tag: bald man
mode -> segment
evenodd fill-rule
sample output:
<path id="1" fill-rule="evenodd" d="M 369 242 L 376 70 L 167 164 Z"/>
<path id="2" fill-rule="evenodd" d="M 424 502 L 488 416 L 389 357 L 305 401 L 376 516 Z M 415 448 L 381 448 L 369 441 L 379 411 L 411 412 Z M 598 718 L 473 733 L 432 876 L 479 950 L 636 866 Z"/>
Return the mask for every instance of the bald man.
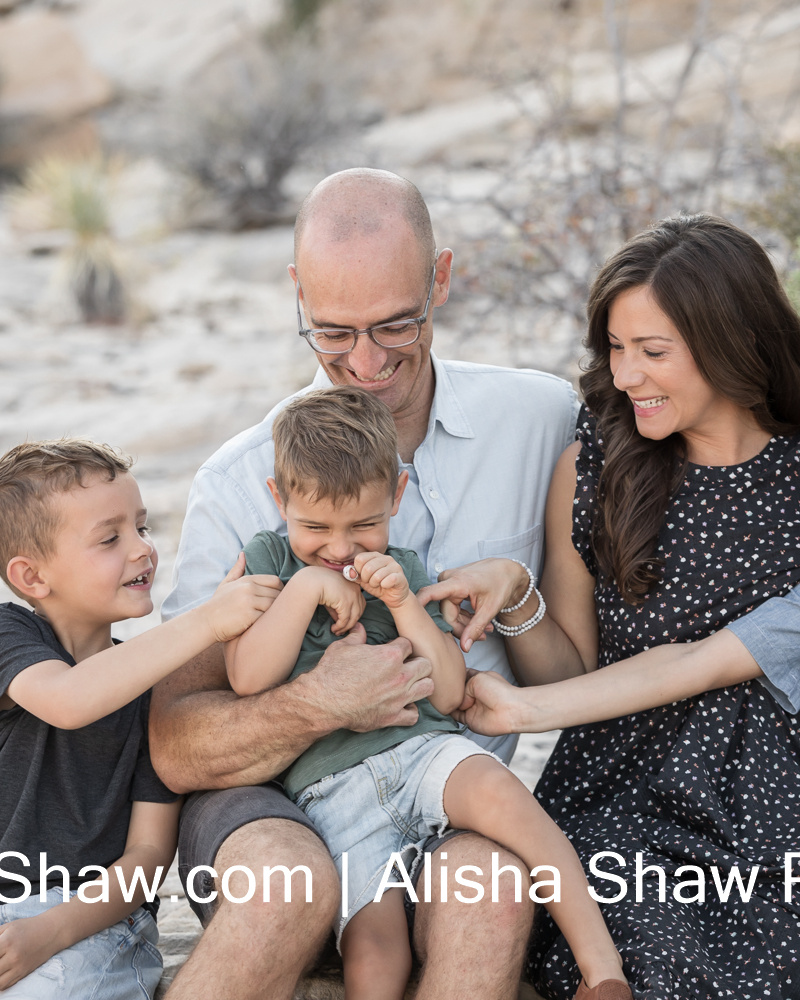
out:
<path id="1" fill-rule="evenodd" d="M 437 253 L 428 211 L 417 188 L 385 170 L 355 169 L 332 175 L 313 189 L 297 215 L 294 262 L 288 269 L 296 288 L 299 329 L 321 364 L 312 387 L 356 384 L 387 403 L 397 425 L 400 463 L 410 480 L 391 531 L 391 543 L 416 550 L 432 578 L 448 568 L 493 555 L 517 558 L 539 572 L 543 547 L 544 506 L 551 473 L 560 452 L 573 440 L 578 401 L 568 383 L 544 373 L 438 360 L 432 352 L 433 311 L 448 300 L 453 254 L 448 248 Z M 414 702 L 431 694 L 430 663 L 410 656 L 410 645 L 402 637 L 384 646 L 367 646 L 359 627 L 330 647 L 314 671 L 262 694 L 238 699 L 229 688 L 220 648 L 213 648 L 158 686 L 151 709 L 151 755 L 162 778 L 177 791 L 192 792 L 182 812 L 179 867 L 193 906 L 207 931 L 168 993 L 170 997 L 288 998 L 328 935 L 340 898 L 333 862 L 307 820 L 273 781 L 310 743 L 339 728 L 366 731 L 389 725 L 410 725 L 417 717 Z M 472 833 L 449 834 L 429 844 L 436 887 L 442 870 L 476 865 L 485 889 L 483 900 L 469 906 L 452 897 L 417 904 L 412 939 L 422 966 L 418 1000 L 479 996 L 484 1000 L 516 998 L 532 910 L 525 891 L 517 902 L 513 875 L 500 875 L 492 902 L 492 852 L 499 852 L 500 865 L 519 864 L 513 856 Z M 253 535 L 262 530 L 286 531 L 265 483 L 273 470 L 272 423 L 284 400 L 261 423 L 227 442 L 199 471 L 191 492 L 177 560 L 175 587 L 163 605 L 168 618 L 205 601 Z M 469 649 L 467 666 L 512 677 L 501 640 L 493 635 Z M 290 901 L 284 901 L 283 877 L 272 874 L 270 904 L 261 903 L 263 866 L 293 868 Z M 474 737 L 508 761 L 516 737 Z M 307 903 L 300 865 L 312 874 L 312 900 Z M 249 871 L 256 876 L 257 891 L 242 903 L 249 893 Z"/>

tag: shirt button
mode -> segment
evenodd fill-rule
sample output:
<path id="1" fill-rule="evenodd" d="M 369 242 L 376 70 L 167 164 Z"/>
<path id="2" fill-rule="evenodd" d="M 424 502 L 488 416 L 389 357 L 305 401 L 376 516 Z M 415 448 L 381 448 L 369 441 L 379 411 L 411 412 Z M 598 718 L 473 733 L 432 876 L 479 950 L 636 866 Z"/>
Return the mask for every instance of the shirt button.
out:
<path id="1" fill-rule="evenodd" d="M 434 568 L 437 574 L 441 573 L 444 569 L 444 565 L 438 562 L 434 564 Z"/>
<path id="2" fill-rule="evenodd" d="M 432 488 L 429 492 L 429 494 L 430 498 L 435 500 L 439 498 L 439 494 L 437 490 L 433 489 Z"/>

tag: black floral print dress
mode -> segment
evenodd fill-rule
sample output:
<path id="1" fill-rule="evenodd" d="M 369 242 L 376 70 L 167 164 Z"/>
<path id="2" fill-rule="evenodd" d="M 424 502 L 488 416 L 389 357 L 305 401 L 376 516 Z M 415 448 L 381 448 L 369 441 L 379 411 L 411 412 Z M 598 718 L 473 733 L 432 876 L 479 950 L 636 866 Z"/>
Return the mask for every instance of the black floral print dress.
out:
<path id="1" fill-rule="evenodd" d="M 757 680 L 629 716 L 563 731 L 537 787 L 536 796 L 574 844 L 597 893 L 618 900 L 601 906 L 637 1000 L 800 1000 L 800 881 L 786 899 L 784 882 L 787 854 L 800 851 L 800 717 L 785 712 Z M 755 459 L 734 467 L 689 466 L 682 487 L 669 506 L 659 538 L 659 554 L 666 563 L 661 585 L 636 607 L 624 603 L 615 585 L 598 576 L 590 545 L 593 502 L 604 455 L 591 415 L 584 410 L 573 521 L 573 542 L 597 581 L 595 593 L 600 630 L 600 667 L 661 643 L 701 639 L 772 596 L 783 594 L 800 582 L 800 437 L 775 436 Z M 540 907 L 528 967 L 530 977 L 545 998 L 573 998 L 579 979 L 570 951 L 544 909 Z M 738 866 L 746 900 L 735 884 L 724 902 L 731 872 Z M 794 860 L 793 877 L 800 877 L 800 856 Z M 592 857 L 607 853 L 594 861 L 600 875 L 589 871 Z"/>

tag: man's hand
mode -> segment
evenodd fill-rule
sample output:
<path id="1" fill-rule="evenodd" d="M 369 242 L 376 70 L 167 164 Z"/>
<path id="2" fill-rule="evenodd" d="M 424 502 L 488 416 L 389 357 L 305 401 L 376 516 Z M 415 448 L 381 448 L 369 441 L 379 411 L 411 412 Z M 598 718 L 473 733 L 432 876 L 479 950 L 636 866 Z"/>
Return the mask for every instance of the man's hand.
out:
<path id="1" fill-rule="evenodd" d="M 379 599 L 390 608 L 396 608 L 409 598 L 410 589 L 402 568 L 392 557 L 384 553 L 371 552 L 357 554 L 354 560 L 354 565 L 359 575 L 361 587 L 373 596 Z"/>
<path id="2" fill-rule="evenodd" d="M 419 713 L 415 702 L 432 694 L 434 689 L 429 660 L 419 657 L 411 657 L 411 643 L 402 636 L 385 645 L 367 645 L 364 627 L 358 624 L 347 637 L 330 645 L 314 670 L 304 677 L 313 678 L 316 694 L 320 701 L 319 711 L 329 715 L 334 712 L 341 728 L 364 732 L 392 725 L 411 726 L 418 720 Z"/>
<path id="3" fill-rule="evenodd" d="M 55 954 L 60 948 L 54 943 L 52 931 L 47 926 L 47 921 L 42 919 L 49 911 L 34 917 L 20 918 L 0 926 L 0 991 L 5 990 L 32 972 Z"/>
<path id="4" fill-rule="evenodd" d="M 491 619 L 495 617 L 501 608 L 514 605 L 522 598 L 529 584 L 529 578 L 524 568 L 512 560 L 493 558 L 472 563 L 456 569 L 446 570 L 438 576 L 439 582 L 422 588 L 416 595 L 423 605 L 433 601 L 440 601 L 442 613 L 461 641 L 461 647 L 464 652 L 469 651 L 472 643 L 484 637 L 486 631 L 491 629 Z M 472 615 L 460 607 L 462 601 L 469 601 L 473 609 Z"/>
<path id="5" fill-rule="evenodd" d="M 217 642 L 225 642 L 234 638 L 246 630 L 269 608 L 284 586 L 277 577 L 265 575 L 244 576 L 245 566 L 245 555 L 241 552 L 236 563 L 216 589 L 214 596 L 202 607 Z"/>
<path id="6" fill-rule="evenodd" d="M 488 736 L 497 736 L 519 731 L 516 727 L 515 719 L 518 712 L 519 689 L 511 684 L 494 671 L 481 671 L 469 670 L 464 697 L 460 708 L 452 713 L 458 721 L 465 724 L 474 732 Z"/>

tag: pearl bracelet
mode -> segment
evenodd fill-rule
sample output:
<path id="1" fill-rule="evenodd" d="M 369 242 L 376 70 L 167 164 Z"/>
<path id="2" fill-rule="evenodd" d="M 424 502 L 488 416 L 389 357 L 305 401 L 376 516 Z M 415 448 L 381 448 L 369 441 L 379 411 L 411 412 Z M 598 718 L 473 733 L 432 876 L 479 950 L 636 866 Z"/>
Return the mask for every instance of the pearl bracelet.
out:
<path id="1" fill-rule="evenodd" d="M 531 594 L 535 593 L 539 601 L 539 605 L 535 613 L 526 621 L 517 625 L 506 625 L 498 621 L 496 617 L 491 621 L 499 635 L 506 637 L 512 637 L 520 635 L 535 627 L 542 619 L 546 612 L 546 606 L 543 596 L 535 585 L 535 580 L 532 572 L 527 565 L 518 560 L 512 560 L 525 568 L 529 578 L 529 586 L 522 600 L 516 604 L 500 610 L 499 614 L 510 613 L 522 607 L 529 598 Z"/>
<path id="2" fill-rule="evenodd" d="M 529 585 L 522 599 L 515 605 L 500 609 L 498 613 L 502 614 L 506 613 L 510 613 L 517 610 L 523 606 L 526 602 L 535 588 L 535 578 L 530 568 L 524 563 L 516 558 L 511 561 L 523 567 L 528 575 L 529 579 Z"/>

